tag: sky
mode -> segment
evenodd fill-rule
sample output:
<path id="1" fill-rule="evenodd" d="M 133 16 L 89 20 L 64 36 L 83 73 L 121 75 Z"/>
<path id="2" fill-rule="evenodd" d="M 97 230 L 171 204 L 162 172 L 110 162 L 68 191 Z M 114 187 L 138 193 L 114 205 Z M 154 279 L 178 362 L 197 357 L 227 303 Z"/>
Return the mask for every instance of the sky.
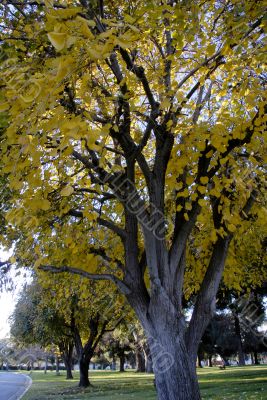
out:
<path id="1" fill-rule="evenodd" d="M 4 338 L 9 336 L 9 326 L 8 319 L 14 309 L 19 291 L 22 289 L 23 283 L 25 283 L 25 279 L 20 276 L 16 276 L 16 273 L 13 269 L 10 274 L 15 284 L 15 288 L 12 292 L 4 290 L 0 294 L 0 339 Z M 0 249 L 0 260 L 5 260 L 11 256 L 11 252 L 6 252 Z"/>

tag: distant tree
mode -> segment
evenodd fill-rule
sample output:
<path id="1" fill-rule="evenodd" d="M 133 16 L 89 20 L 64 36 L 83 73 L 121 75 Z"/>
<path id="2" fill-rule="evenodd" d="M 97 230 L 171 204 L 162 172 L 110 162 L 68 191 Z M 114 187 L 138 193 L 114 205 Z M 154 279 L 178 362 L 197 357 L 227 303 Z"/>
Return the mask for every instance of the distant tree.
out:
<path id="1" fill-rule="evenodd" d="M 42 287 L 35 282 L 24 287 L 19 297 L 14 311 L 10 318 L 11 324 L 11 336 L 19 343 L 26 346 L 38 344 L 44 349 L 48 348 L 53 344 L 59 347 L 66 369 L 67 379 L 73 379 L 71 368 L 72 366 L 73 344 L 73 339 L 69 328 L 67 327 L 64 319 L 56 309 L 43 303 L 42 304 L 44 297 L 48 295 Z M 48 354 L 44 357 L 47 361 Z"/>

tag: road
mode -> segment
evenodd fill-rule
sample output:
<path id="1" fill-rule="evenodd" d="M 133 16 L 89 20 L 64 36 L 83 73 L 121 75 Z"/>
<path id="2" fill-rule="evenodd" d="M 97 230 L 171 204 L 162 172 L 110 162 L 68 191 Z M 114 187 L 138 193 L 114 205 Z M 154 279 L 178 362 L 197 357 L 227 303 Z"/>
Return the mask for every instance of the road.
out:
<path id="1" fill-rule="evenodd" d="M 4 372 L 0 372 L 0 400 L 19 400 L 23 394 L 27 391 L 31 384 L 31 380 L 28 376 L 21 374 L 12 373 Z"/>

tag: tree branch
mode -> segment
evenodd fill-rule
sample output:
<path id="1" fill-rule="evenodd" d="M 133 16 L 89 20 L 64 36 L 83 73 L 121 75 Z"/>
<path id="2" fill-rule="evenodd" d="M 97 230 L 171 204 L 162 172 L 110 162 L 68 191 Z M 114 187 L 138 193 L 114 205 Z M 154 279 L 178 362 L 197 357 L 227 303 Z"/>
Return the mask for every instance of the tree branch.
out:
<path id="1" fill-rule="evenodd" d="M 67 266 L 57 267 L 56 267 L 52 265 L 42 265 L 38 268 L 43 271 L 55 273 L 66 273 L 75 274 L 90 280 L 105 280 L 114 282 L 121 292 L 126 295 L 129 295 L 131 292 L 130 288 L 122 281 L 114 275 L 112 274 L 97 274 L 89 273 L 80 269 L 75 268 Z"/>
<path id="2" fill-rule="evenodd" d="M 107 228 L 111 230 L 115 233 L 124 241 L 126 237 L 126 233 L 124 229 L 120 227 L 111 221 L 105 219 L 101 217 L 98 217 L 97 220 L 98 224 Z M 84 218 L 83 212 L 79 210 L 76 210 L 72 209 L 68 211 L 67 215 L 73 216 L 79 218 Z"/>
<path id="3" fill-rule="evenodd" d="M 120 52 L 122 57 L 126 64 L 128 70 L 134 73 L 136 76 L 141 82 L 146 95 L 151 106 L 152 110 L 154 110 L 158 108 L 158 102 L 155 101 L 154 96 L 150 88 L 150 87 L 149 83 L 145 74 L 144 68 L 141 66 L 137 66 L 132 60 L 127 51 L 127 50 L 120 48 Z"/>

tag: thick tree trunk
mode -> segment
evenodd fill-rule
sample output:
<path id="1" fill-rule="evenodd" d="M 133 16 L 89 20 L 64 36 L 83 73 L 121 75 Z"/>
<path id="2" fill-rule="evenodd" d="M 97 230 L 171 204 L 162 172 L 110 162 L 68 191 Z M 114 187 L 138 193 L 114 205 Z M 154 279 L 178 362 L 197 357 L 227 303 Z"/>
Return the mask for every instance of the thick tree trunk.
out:
<path id="1" fill-rule="evenodd" d="M 167 334 L 165 330 L 162 334 L 163 337 L 159 338 L 150 345 L 154 368 L 156 387 L 159 400 L 201 400 L 195 367 L 192 366 L 192 363 L 183 342 L 183 338 L 174 333 L 174 332 Z M 159 339 L 162 344 L 159 344 Z"/>
<path id="2" fill-rule="evenodd" d="M 89 368 L 90 360 L 87 359 L 83 357 L 81 357 L 81 359 L 79 361 L 79 370 L 80 374 L 79 387 L 82 387 L 86 388 L 86 387 L 90 386 L 89 375 Z"/>
<path id="3" fill-rule="evenodd" d="M 139 293 L 128 297 L 130 303 L 133 307 L 144 329 L 152 358 L 155 377 L 155 384 L 158 396 L 158 400 L 201 400 L 196 371 L 196 364 L 198 345 L 195 352 L 189 352 L 185 340 L 185 335 L 186 325 L 184 316 L 177 309 L 170 300 L 162 288 L 158 285 L 151 294 L 148 307 L 145 312 L 140 307 L 140 303 L 135 301 L 140 295 Z"/>
<path id="4" fill-rule="evenodd" d="M 240 367 L 245 365 L 245 355 L 243 349 L 242 339 L 241 334 L 241 329 L 239 319 L 237 315 L 236 314 L 234 318 L 235 322 L 235 331 L 238 342 L 238 357 Z"/>

